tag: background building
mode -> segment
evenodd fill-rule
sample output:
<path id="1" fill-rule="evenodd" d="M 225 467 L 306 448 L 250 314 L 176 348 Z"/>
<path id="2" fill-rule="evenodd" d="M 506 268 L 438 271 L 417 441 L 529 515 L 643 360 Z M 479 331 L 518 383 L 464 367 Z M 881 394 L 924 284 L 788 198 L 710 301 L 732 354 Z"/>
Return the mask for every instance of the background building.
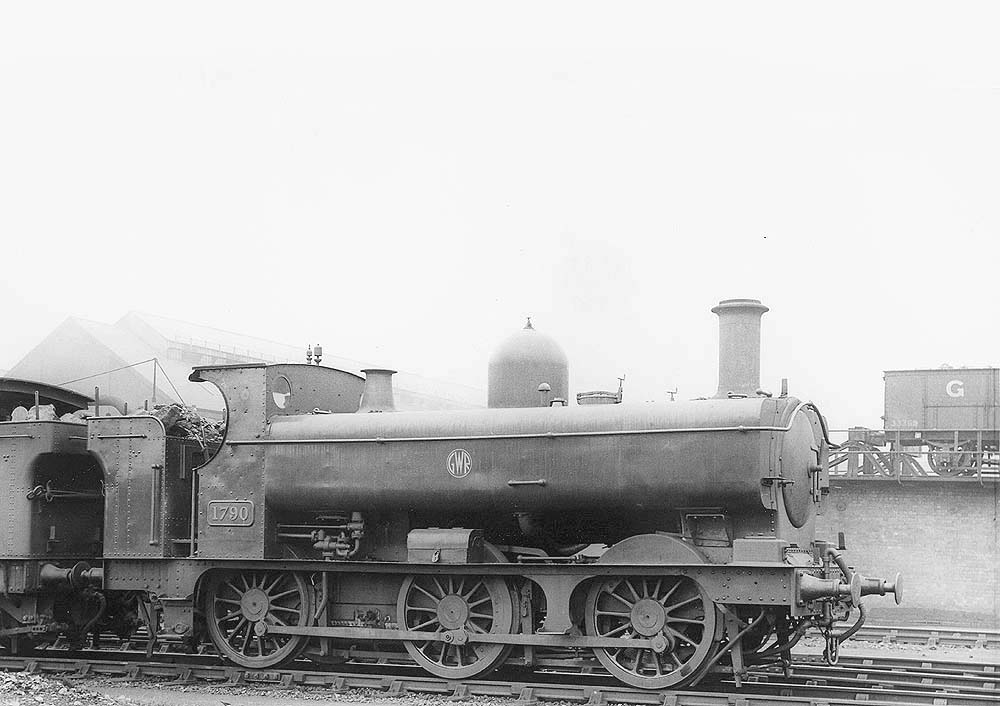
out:
<path id="1" fill-rule="evenodd" d="M 262 362 L 305 362 L 305 345 L 293 346 L 173 319 L 137 312 L 129 312 L 113 325 L 72 317 L 65 320 L 7 372 L 7 376 L 64 386 L 91 396 L 98 387 L 102 400 L 135 409 L 146 404 L 178 403 L 196 406 L 203 415 L 218 418 L 223 414 L 223 399 L 214 386 L 187 381 L 194 366 Z M 485 392 L 477 389 L 401 372 L 394 377 L 396 408 L 402 410 L 474 408 L 485 406 Z M 357 373 L 368 365 L 362 362 L 324 354 L 321 364 Z"/>

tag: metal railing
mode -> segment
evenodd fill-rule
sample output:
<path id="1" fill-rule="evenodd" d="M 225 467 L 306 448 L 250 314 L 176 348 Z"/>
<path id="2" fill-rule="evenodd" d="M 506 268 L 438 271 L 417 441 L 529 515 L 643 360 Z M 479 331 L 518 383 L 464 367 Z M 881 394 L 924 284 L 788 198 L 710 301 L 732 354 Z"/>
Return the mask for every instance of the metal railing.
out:
<path id="1" fill-rule="evenodd" d="M 891 479 L 901 482 L 907 479 L 977 481 L 981 483 L 1000 480 L 1000 450 L 998 446 L 998 433 L 985 430 L 922 430 L 888 431 L 854 428 L 847 430 L 831 430 L 831 438 L 840 445 L 830 452 L 829 470 L 831 478 Z"/>

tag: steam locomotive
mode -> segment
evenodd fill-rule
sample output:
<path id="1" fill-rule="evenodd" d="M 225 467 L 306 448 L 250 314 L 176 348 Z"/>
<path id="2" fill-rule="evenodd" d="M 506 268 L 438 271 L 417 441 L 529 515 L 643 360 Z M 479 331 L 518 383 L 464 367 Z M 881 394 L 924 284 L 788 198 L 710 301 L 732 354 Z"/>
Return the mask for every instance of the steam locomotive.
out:
<path id="1" fill-rule="evenodd" d="M 490 409 L 431 412 L 394 412 L 391 370 L 366 370 L 365 377 L 305 363 L 196 367 L 190 379 L 216 385 L 226 399 L 225 439 L 212 454 L 190 440 L 171 437 L 153 416 L 100 416 L 81 424 L 36 420 L 0 423 L 0 479 L 8 490 L 0 543 L 0 640 L 15 652 L 58 634 L 77 642 L 111 632 L 124 637 L 144 628 L 154 641 L 194 646 L 208 640 L 225 659 L 251 669 L 271 669 L 300 657 L 335 663 L 363 653 L 410 658 L 430 673 L 449 679 L 475 679 L 506 663 L 530 666 L 592 654 L 611 675 L 632 686 L 655 689 L 689 687 L 714 670 L 732 669 L 738 679 L 748 664 L 783 657 L 811 626 L 826 634 L 829 659 L 852 630 L 833 632 L 867 594 L 900 594 L 900 581 L 863 577 L 847 565 L 839 546 L 814 537 L 814 522 L 828 494 L 827 437 L 822 416 L 812 403 L 759 390 L 760 317 L 768 309 L 755 300 L 725 300 L 712 310 L 720 316 L 720 382 L 714 398 L 646 405 L 615 404 L 621 396 L 590 393 L 580 400 L 613 403 L 566 405 L 565 359 L 547 338 L 529 328 L 491 362 Z"/>

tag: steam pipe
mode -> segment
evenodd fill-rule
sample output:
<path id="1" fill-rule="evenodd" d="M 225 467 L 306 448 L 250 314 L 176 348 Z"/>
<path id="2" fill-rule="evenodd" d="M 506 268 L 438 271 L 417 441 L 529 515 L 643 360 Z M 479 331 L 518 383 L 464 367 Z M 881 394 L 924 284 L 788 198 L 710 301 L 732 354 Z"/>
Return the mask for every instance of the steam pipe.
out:
<path id="1" fill-rule="evenodd" d="M 841 643 L 845 641 L 855 634 L 865 623 L 867 616 L 867 611 L 863 603 L 859 601 L 856 607 L 858 608 L 859 614 L 858 618 L 853 625 L 842 633 L 836 636 L 837 643 Z"/>
<path id="2" fill-rule="evenodd" d="M 766 612 L 762 610 L 759 616 L 739 632 L 723 647 L 715 655 L 708 663 L 705 667 L 710 667 L 718 663 L 725 654 L 735 646 L 740 639 L 763 621 L 766 616 Z"/>
<path id="3" fill-rule="evenodd" d="M 107 601 L 104 595 L 100 592 L 96 592 L 92 595 L 95 595 L 99 603 L 99 607 L 96 613 L 79 631 L 82 636 L 86 636 L 104 616 L 106 612 L 107 605 Z"/>
<path id="4" fill-rule="evenodd" d="M 755 661 L 759 658 L 767 658 L 789 650 L 799 641 L 814 624 L 811 619 L 807 619 L 797 626 L 791 638 L 785 644 L 776 644 L 766 649 L 758 652 L 747 655 Z"/>

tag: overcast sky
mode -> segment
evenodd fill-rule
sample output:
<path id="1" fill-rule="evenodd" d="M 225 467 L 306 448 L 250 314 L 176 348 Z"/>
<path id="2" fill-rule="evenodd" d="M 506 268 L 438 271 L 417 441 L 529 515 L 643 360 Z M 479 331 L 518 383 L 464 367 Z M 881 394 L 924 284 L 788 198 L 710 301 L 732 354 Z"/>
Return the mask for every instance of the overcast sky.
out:
<path id="1" fill-rule="evenodd" d="M 772 308 L 764 317 L 763 385 L 774 390 L 788 376 L 792 394 L 818 401 L 835 427 L 880 425 L 883 369 L 1000 364 L 997 294 L 1000 281 L 1000 15 L 993 4 L 728 4 L 451 3 L 201 3 L 15 3 L 0 4 L 0 369 L 9 368 L 68 315 L 112 323 L 133 308 L 293 344 L 322 343 L 329 353 L 485 388 L 489 351 L 531 315 L 537 328 L 558 338 L 570 358 L 572 391 L 613 387 L 624 372 L 627 400 L 664 400 L 674 386 L 686 398 L 715 392 L 717 324 L 709 309 L 722 298 L 755 297 Z"/>

